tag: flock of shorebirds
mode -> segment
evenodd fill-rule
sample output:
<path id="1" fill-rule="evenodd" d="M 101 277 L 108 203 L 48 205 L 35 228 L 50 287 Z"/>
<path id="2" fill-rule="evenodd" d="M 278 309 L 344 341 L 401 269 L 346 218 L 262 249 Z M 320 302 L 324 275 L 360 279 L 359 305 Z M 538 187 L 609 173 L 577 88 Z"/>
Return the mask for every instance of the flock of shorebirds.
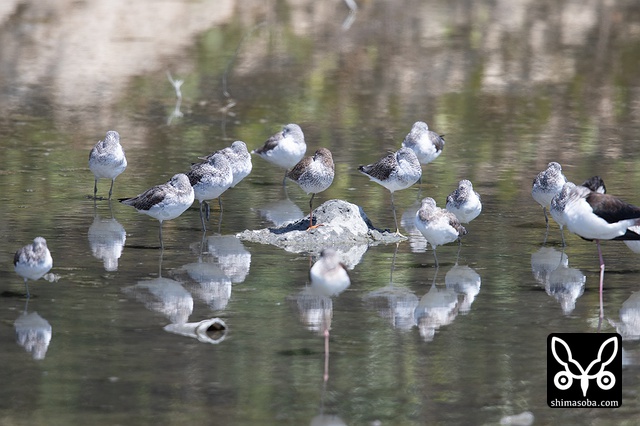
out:
<path id="1" fill-rule="evenodd" d="M 188 172 L 176 174 L 166 183 L 155 186 L 134 197 L 118 199 L 123 203 L 158 220 L 160 224 L 160 244 L 162 249 L 162 222 L 178 217 L 191 206 L 196 199 L 200 202 L 200 219 L 205 231 L 210 209 L 207 202 L 217 198 L 222 209 L 221 195 L 244 179 L 252 170 L 251 153 L 256 155 L 285 170 L 283 185 L 288 178 L 298 184 L 307 194 L 311 194 L 310 202 L 309 229 L 323 225 L 313 223 L 313 201 L 315 194 L 325 191 L 333 182 L 335 170 L 332 154 L 327 148 L 320 148 L 311 156 L 304 157 L 307 148 L 302 130 L 298 124 L 288 124 L 279 132 L 270 137 L 261 147 L 249 152 L 244 142 L 236 141 L 230 146 L 200 158 L 200 162 L 192 164 Z M 600 247 L 600 240 L 640 240 L 640 208 L 607 194 L 602 178 L 595 176 L 579 185 L 567 181 L 558 162 L 552 162 L 534 178 L 531 195 L 543 208 L 548 232 L 549 226 L 548 211 L 560 227 L 564 247 L 564 227 L 584 239 L 596 241 L 600 264 L 600 296 L 602 317 L 602 295 L 605 264 Z M 358 170 L 390 191 L 396 234 L 399 230 L 393 199 L 393 192 L 409 188 L 421 179 L 423 165 L 434 161 L 442 152 L 445 142 L 443 136 L 433 131 L 423 122 L 416 122 L 404 139 L 400 149 L 383 157 L 375 163 L 359 166 Z M 447 197 L 445 208 L 439 208 L 433 198 L 424 198 L 415 216 L 415 225 L 432 247 L 437 268 L 438 262 L 435 254 L 437 246 L 453 242 L 467 233 L 463 225 L 475 219 L 483 209 L 480 197 L 469 180 L 460 180 L 458 188 Z M 89 167 L 95 177 L 93 199 L 104 199 L 97 196 L 99 179 L 111 179 L 108 200 L 112 197 L 115 179 L 127 168 L 127 161 L 117 131 L 109 131 L 104 139 L 98 142 L 90 152 Z M 27 295 L 30 296 L 27 280 L 38 280 L 51 269 L 53 261 L 44 238 L 38 236 L 33 242 L 17 251 L 14 257 L 15 270 L 24 279 Z M 333 273 L 344 286 L 344 278 L 338 258 L 330 249 L 322 253 L 314 276 L 321 276 L 326 285 Z"/>
<path id="2" fill-rule="evenodd" d="M 335 169 L 331 150 L 321 147 L 311 156 L 304 157 L 307 149 L 302 129 L 296 124 L 287 124 L 281 131 L 270 137 L 261 147 L 249 152 L 244 141 L 235 141 L 230 146 L 212 153 L 192 164 L 188 172 L 175 174 L 168 182 L 153 187 L 134 197 L 118 199 L 120 202 L 160 221 L 159 231 L 160 245 L 162 249 L 162 222 L 180 217 L 197 199 L 200 204 L 200 215 L 202 226 L 205 231 L 210 209 L 207 202 L 217 198 L 222 209 L 221 196 L 226 190 L 235 186 L 252 171 L 252 153 L 285 170 L 283 185 L 288 178 L 298 184 L 307 194 L 311 194 L 310 202 L 309 230 L 321 225 L 313 222 L 313 200 L 316 194 L 326 190 L 333 182 Z M 393 214 L 397 233 L 399 232 L 393 196 L 394 192 L 409 188 L 422 178 L 422 166 L 435 160 L 441 153 L 445 144 L 444 137 L 429 129 L 425 122 L 415 122 L 403 141 L 400 149 L 383 157 L 373 164 L 359 166 L 358 170 L 390 191 Z M 461 180 L 457 189 L 447 197 L 446 208 L 438 208 L 433 198 L 424 198 L 415 218 L 416 226 L 435 250 L 436 246 L 455 241 L 467 232 L 461 223 L 468 223 L 480 214 L 482 207 L 480 197 L 469 180 Z M 115 180 L 128 166 L 118 132 L 112 130 L 92 148 L 89 157 L 89 168 L 95 176 L 93 200 L 104 199 L 98 195 L 98 179 L 110 179 L 111 183 L 107 199 L 111 200 Z M 30 296 L 27 280 L 38 280 L 51 269 L 53 262 L 44 238 L 38 236 L 34 242 L 18 250 L 14 257 L 15 270 L 24 279 L 27 295 Z M 326 263 L 331 257 L 328 253 L 319 259 Z M 339 267 L 339 262 L 330 262 L 333 268 Z"/>
<path id="3" fill-rule="evenodd" d="M 564 228 L 586 240 L 596 240 L 600 265 L 599 295 L 600 299 L 600 318 L 603 319 L 603 285 L 605 265 L 600 246 L 600 240 L 640 240 L 640 208 L 630 204 L 614 196 L 606 194 L 606 187 L 603 180 L 598 176 L 594 176 L 579 185 L 568 181 L 562 172 L 562 166 L 556 162 L 550 162 L 545 170 L 538 174 L 533 181 L 532 190 L 532 197 L 543 207 L 548 233 L 549 225 L 547 213 L 548 208 L 552 217 L 560 226 L 563 247 L 565 245 Z"/>

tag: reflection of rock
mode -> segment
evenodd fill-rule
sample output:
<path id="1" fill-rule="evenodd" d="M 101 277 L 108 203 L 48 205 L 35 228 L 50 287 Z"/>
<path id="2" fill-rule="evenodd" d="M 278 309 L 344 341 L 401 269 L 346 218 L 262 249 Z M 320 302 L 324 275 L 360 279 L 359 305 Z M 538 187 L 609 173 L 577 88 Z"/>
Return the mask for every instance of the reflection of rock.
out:
<path id="1" fill-rule="evenodd" d="M 228 328 L 224 321 L 219 318 L 212 318 L 193 323 L 188 323 L 170 324 L 164 327 L 165 331 L 184 336 L 195 338 L 201 342 L 215 344 L 221 343 L 225 338 L 228 332 Z"/>
<path id="2" fill-rule="evenodd" d="M 250 270 L 251 258 L 251 254 L 237 237 L 230 235 L 225 236 L 211 236 L 207 238 L 208 252 L 217 258 L 220 267 L 233 283 L 242 283 L 245 279 Z"/>
<path id="3" fill-rule="evenodd" d="M 304 218 L 305 215 L 299 207 L 288 198 L 282 200 L 278 200 L 264 205 L 259 209 L 260 215 L 274 224 L 274 226 L 279 227 L 295 222 Z"/>
<path id="4" fill-rule="evenodd" d="M 575 308 L 576 300 L 583 294 L 586 280 L 586 277 L 580 270 L 562 265 L 551 272 L 548 276 L 548 283 L 545 287 L 547 294 L 554 297 L 560 304 L 565 315 L 570 314 Z"/>
<path id="5" fill-rule="evenodd" d="M 366 294 L 364 299 L 372 308 L 376 309 L 381 317 L 388 319 L 393 327 L 403 330 L 410 330 L 415 324 L 414 312 L 418 304 L 418 297 L 407 288 L 392 284 Z"/>
<path id="6" fill-rule="evenodd" d="M 477 272 L 468 266 L 455 264 L 445 275 L 445 282 L 446 288 L 454 290 L 457 293 L 463 297 L 459 308 L 460 313 L 466 313 L 470 310 L 471 306 L 480 290 L 481 284 L 481 277 Z"/>
<path id="7" fill-rule="evenodd" d="M 626 340 L 636 340 L 640 339 L 640 291 L 633 293 L 622 305 L 620 312 L 620 323 L 616 324 L 617 332 Z"/>
<path id="8" fill-rule="evenodd" d="M 123 292 L 132 295 L 149 309 L 161 313 L 173 323 L 185 323 L 193 311 L 193 299 L 190 293 L 184 289 L 182 285 L 177 281 L 166 278 L 160 277 L 150 280 L 140 281 L 136 285 L 124 288 Z"/>
<path id="9" fill-rule="evenodd" d="M 291 224 L 277 228 L 270 228 L 253 231 L 248 229 L 237 235 L 242 240 L 274 245 L 292 252 L 317 252 L 324 247 L 331 246 L 337 249 L 354 245 L 366 244 L 371 245 L 382 243 L 394 243 L 406 239 L 387 231 L 383 232 L 375 228 L 360 207 L 342 200 L 329 200 L 317 208 L 313 213 L 318 223 L 323 225 L 308 232 L 308 217 Z"/>
<path id="10" fill-rule="evenodd" d="M 457 315 L 458 310 L 456 308 L 458 304 L 458 299 L 456 293 L 451 289 L 438 290 L 434 282 L 431 288 L 420 300 L 415 310 L 415 318 L 421 335 L 425 341 L 429 341 L 433 340 L 436 330 L 442 326 L 450 324 L 454 320 Z"/>
<path id="11" fill-rule="evenodd" d="M 565 254 L 551 247 L 541 247 L 540 249 L 531 255 L 531 266 L 534 277 L 540 284 L 547 285 L 550 273 L 556 269 L 561 265 L 566 266 L 568 265 L 568 259 Z"/>
<path id="12" fill-rule="evenodd" d="M 34 359 L 39 360 L 44 359 L 50 343 L 52 335 L 52 327 L 47 321 L 35 312 L 29 313 L 24 312 L 14 323 L 15 330 L 18 344 L 22 346 L 27 352 L 31 354 Z"/>
<path id="13" fill-rule="evenodd" d="M 104 269 L 107 271 L 116 271 L 118 268 L 118 260 L 121 256 L 126 238 L 126 233 L 124 228 L 118 221 L 113 218 L 109 219 L 103 219 L 96 215 L 93 222 L 88 231 L 88 237 L 93 256 L 104 261 Z"/>

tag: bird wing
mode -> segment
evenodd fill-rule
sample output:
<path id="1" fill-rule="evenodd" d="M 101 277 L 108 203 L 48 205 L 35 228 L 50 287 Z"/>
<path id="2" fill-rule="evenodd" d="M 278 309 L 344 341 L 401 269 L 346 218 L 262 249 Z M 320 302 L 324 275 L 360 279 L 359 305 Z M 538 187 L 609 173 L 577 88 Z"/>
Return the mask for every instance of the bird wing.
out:
<path id="1" fill-rule="evenodd" d="M 623 220 L 640 218 L 640 208 L 630 204 L 618 198 L 608 194 L 603 194 L 594 192 L 590 192 L 586 199 L 592 208 L 594 213 L 609 223 L 614 223 Z"/>

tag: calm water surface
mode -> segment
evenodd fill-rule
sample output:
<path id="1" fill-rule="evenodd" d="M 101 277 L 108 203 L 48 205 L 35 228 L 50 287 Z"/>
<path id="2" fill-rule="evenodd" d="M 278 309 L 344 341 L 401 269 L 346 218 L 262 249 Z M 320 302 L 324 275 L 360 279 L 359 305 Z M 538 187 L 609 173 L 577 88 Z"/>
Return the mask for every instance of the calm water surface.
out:
<path id="1" fill-rule="evenodd" d="M 1 288 L 0 307 L 0 424 L 343 424 L 348 425 L 497 424 L 505 416 L 531 411 L 537 424 L 634 424 L 640 413 L 639 257 L 623 243 L 603 243 L 606 264 L 603 331 L 624 334 L 623 407 L 616 409 L 549 409 L 546 403 L 546 338 L 551 332 L 596 332 L 598 327 L 598 263 L 595 245 L 568 234 L 563 255 L 558 227 L 552 221 L 546 245 L 544 216 L 530 195 L 531 179 L 551 161 L 560 161 L 568 178 L 579 182 L 596 173 L 604 178 L 609 192 L 640 205 L 639 110 L 640 10 L 634 2 L 431 2 L 384 0 L 362 3 L 354 16 L 343 2 L 174 2 L 131 10 L 125 1 L 70 3 L 9 2 L 0 11 L 0 138 Z M 396 148 L 417 119 L 446 135 L 445 153 L 424 169 L 423 184 L 395 194 L 406 242 L 397 245 L 355 248 L 349 289 L 328 302 L 308 297 L 310 255 L 239 241 L 235 234 L 306 215 L 309 197 L 291 182 L 283 191 L 281 171 L 255 157 L 253 174 L 224 195 L 223 216 L 214 201 L 209 231 L 203 235 L 196 206 L 164 226 L 165 251 L 158 250 L 158 222 L 116 202 L 92 202 L 93 178 L 87 167 L 88 150 L 110 129 L 119 130 L 130 167 L 115 182 L 114 197 L 132 196 L 187 169 L 196 158 L 241 139 L 254 149 L 289 121 L 302 125 L 310 152 L 323 145 L 333 151 L 337 177 L 330 189 L 316 196 L 317 203 L 336 198 L 359 204 L 378 228 L 394 228 L 389 193 L 357 172 L 357 165 L 370 163 Z M 455 244 L 438 248 L 439 269 L 410 222 L 420 197 L 433 196 L 440 206 L 461 178 L 470 178 L 485 203 L 482 215 L 470 224 L 459 254 Z M 54 283 L 42 280 L 30 285 L 34 297 L 26 304 L 23 283 L 12 267 L 13 252 L 39 235 L 46 237 L 54 259 Z M 193 323 L 219 316 L 228 330 L 206 342 L 164 330 L 171 323 Z M 330 321 L 328 376 L 326 382 L 323 323 Z M 166 74 L 183 81 L 180 104 Z M 106 194 L 109 182 L 100 181 L 99 192 Z"/>

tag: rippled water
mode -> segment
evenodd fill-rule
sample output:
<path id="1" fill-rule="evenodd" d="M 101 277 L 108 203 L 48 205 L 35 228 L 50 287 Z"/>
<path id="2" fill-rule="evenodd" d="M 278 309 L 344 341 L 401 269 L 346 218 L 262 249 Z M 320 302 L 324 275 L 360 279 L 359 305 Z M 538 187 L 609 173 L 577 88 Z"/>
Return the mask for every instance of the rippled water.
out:
<path id="1" fill-rule="evenodd" d="M 602 244 L 606 264 L 603 331 L 620 331 L 624 340 L 623 406 L 618 409 L 549 409 L 546 403 L 546 338 L 551 332 L 596 332 L 598 327 L 598 261 L 595 245 L 565 232 L 568 244 L 563 254 L 558 227 L 552 221 L 546 244 L 543 212 L 530 196 L 531 179 L 551 161 L 560 161 L 568 178 L 577 182 L 597 173 L 605 179 L 609 192 L 640 205 L 638 38 L 638 6 L 630 2 L 520 2 L 367 2 L 352 16 L 345 2 L 289 2 L 242 5 L 230 1 L 162 4 L 151 19 L 148 10 L 128 10 L 125 18 L 90 25 L 105 6 L 119 17 L 128 2 L 95 2 L 89 5 L 11 3 L 1 9 L 0 95 L 0 211 L 2 296 L 0 300 L 0 424 L 415 424 L 496 424 L 505 416 L 531 411 L 537 424 L 632 424 L 640 412 L 638 362 L 638 254 L 620 242 Z M 90 201 L 94 180 L 87 166 L 88 150 L 110 129 L 119 130 L 130 166 L 115 182 L 114 197 L 132 196 L 187 169 L 196 158 L 241 139 L 254 149 L 288 122 L 299 123 L 311 152 L 322 145 L 333 151 L 337 176 L 331 188 L 315 197 L 317 204 L 336 197 L 360 205 L 378 228 L 394 228 L 389 193 L 356 170 L 396 148 L 416 120 L 423 120 L 447 138 L 444 154 L 424 169 L 423 184 L 395 194 L 401 228 L 410 239 L 397 245 L 353 248 L 349 290 L 329 300 L 308 293 L 310 256 L 237 240 L 237 232 L 269 226 L 307 214 L 308 196 L 291 182 L 283 191 L 281 172 L 256 156 L 252 175 L 223 195 L 224 213 L 214 201 L 209 231 L 203 235 L 196 205 L 163 228 L 165 251 L 158 250 L 158 222 L 118 202 Z M 461 243 L 438 248 L 439 267 L 410 223 L 420 197 L 433 196 L 440 206 L 462 178 L 469 178 L 482 197 L 484 208 Z M 54 282 L 41 280 L 29 286 L 34 296 L 26 305 L 23 282 L 12 269 L 13 252 L 39 235 L 46 237 L 54 259 Z M 196 334 L 194 326 L 166 326 L 212 319 L 224 320 L 227 332 Z M 183 81 L 179 104 L 166 72 Z M 323 326 L 331 322 L 327 372 Z M 108 182 L 100 181 L 99 192 L 108 192 Z"/>

